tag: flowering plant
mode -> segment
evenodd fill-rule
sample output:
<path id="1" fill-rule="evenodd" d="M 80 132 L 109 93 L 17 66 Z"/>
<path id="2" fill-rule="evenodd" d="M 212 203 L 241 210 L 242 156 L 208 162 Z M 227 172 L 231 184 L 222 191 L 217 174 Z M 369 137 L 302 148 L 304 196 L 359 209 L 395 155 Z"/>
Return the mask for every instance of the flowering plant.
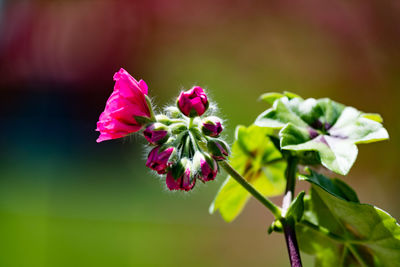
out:
<path id="1" fill-rule="evenodd" d="M 388 134 L 382 123 L 382 118 L 377 114 L 364 113 L 328 99 L 306 99 L 289 92 L 264 94 L 261 98 L 273 107 L 260 114 L 251 127 L 241 126 L 236 127 L 235 141 L 230 148 L 222 136 L 223 122 L 212 112 L 213 107 L 202 87 L 196 86 L 189 90 L 181 92 L 174 106 L 165 108 L 160 114 L 154 115 L 152 104 L 147 95 L 147 86 L 143 80 L 138 82 L 122 68 L 114 77 L 116 84 L 97 125 L 100 136 L 98 142 L 123 137 L 136 132 L 141 132 L 152 148 L 148 155 L 146 166 L 163 176 L 168 190 L 192 191 L 198 181 L 205 183 L 214 180 L 222 167 L 228 175 L 210 207 L 210 213 L 218 211 L 226 221 L 231 221 L 238 216 L 252 195 L 276 216 L 267 233 L 277 232 L 285 235 L 291 266 L 302 266 L 299 250 L 315 256 L 317 266 L 397 266 L 400 262 L 400 226 L 389 214 L 374 206 L 360 203 L 355 191 L 340 179 L 327 177 L 317 172 L 315 167 L 322 166 L 333 172 L 343 175 L 347 174 L 357 158 L 357 144 L 368 143 L 388 139 Z M 303 190 L 295 197 L 296 180 L 308 181 L 310 189 L 307 195 Z M 283 195 L 283 202 L 281 207 L 272 202 L 268 197 Z"/>

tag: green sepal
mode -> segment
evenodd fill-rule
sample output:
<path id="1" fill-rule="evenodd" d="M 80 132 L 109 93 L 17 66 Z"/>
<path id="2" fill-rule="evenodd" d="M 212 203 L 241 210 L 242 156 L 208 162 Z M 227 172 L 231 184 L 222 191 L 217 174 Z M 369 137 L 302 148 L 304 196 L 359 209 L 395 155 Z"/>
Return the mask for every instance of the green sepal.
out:
<path id="1" fill-rule="evenodd" d="M 164 109 L 164 110 L 167 115 L 171 118 L 178 119 L 184 118 L 184 116 L 177 107 L 173 106 L 169 106 Z"/>
<path id="2" fill-rule="evenodd" d="M 172 123 L 170 118 L 167 116 L 163 114 L 157 114 L 155 117 L 157 122 L 163 123 L 163 124 L 168 126 L 169 125 Z"/>
<path id="3" fill-rule="evenodd" d="M 183 174 L 185 170 L 188 166 L 189 163 L 190 165 L 190 160 L 187 158 L 181 158 L 171 169 L 173 178 L 176 180 L 183 175 Z"/>
<path id="4" fill-rule="evenodd" d="M 170 124 L 170 129 L 173 134 L 177 135 L 187 130 L 187 128 L 186 124 L 182 123 L 175 123 L 171 125 Z"/>
<path id="5" fill-rule="evenodd" d="M 155 121 L 150 118 L 142 116 L 134 116 L 135 121 L 141 125 L 146 125 L 150 124 L 154 122 Z"/>

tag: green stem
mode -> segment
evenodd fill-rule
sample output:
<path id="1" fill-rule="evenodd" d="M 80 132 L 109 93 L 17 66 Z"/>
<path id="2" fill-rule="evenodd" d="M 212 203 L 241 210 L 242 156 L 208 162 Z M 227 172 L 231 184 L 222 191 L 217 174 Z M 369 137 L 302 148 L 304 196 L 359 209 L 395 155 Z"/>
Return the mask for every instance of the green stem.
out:
<path id="1" fill-rule="evenodd" d="M 286 185 L 285 195 L 284 196 L 282 206 L 282 215 L 284 218 L 290 205 L 291 204 L 294 197 L 295 187 L 296 182 L 297 162 L 296 158 L 292 157 L 289 157 L 287 161 L 287 168 L 285 173 L 286 179 L 287 184 Z"/>
<path id="2" fill-rule="evenodd" d="M 341 243 L 345 243 L 350 241 L 345 240 L 339 236 L 336 235 L 332 233 L 328 230 L 322 227 L 316 225 L 308 221 L 302 220 L 299 224 L 303 226 L 307 227 L 316 231 L 323 234 L 331 239 Z"/>
<path id="3" fill-rule="evenodd" d="M 349 250 L 346 245 L 345 247 L 344 245 L 342 255 L 340 261 L 340 265 L 338 266 L 342 266 L 340 267 L 344 266 L 347 254 Z"/>
<path id="4" fill-rule="evenodd" d="M 368 267 L 369 266 L 359 254 L 357 250 L 353 247 L 354 246 L 349 244 L 347 247 L 348 247 L 348 248 L 355 257 L 360 264 L 364 267 Z"/>
<path id="5" fill-rule="evenodd" d="M 191 117 L 189 120 L 189 126 L 188 127 L 189 129 L 192 128 L 194 120 L 195 119 Z"/>
<path id="6" fill-rule="evenodd" d="M 225 161 L 221 161 L 220 164 L 230 176 L 234 179 L 243 187 L 254 197 L 270 210 L 276 218 L 280 218 L 281 217 L 281 213 L 280 208 L 276 206 L 273 202 L 266 198 L 255 189 L 251 184 L 247 182 L 245 178 L 240 175 L 229 163 Z"/>
<path id="7" fill-rule="evenodd" d="M 287 160 L 287 168 L 285 173 L 287 182 L 286 187 L 285 194 L 283 198 L 282 209 L 282 215 L 285 219 L 281 220 L 282 223 L 286 242 L 289 255 L 290 262 L 292 267 L 302 267 L 301 259 L 296 237 L 294 221 L 290 218 L 285 218 L 287 212 L 293 200 L 294 196 L 296 180 L 297 166 L 297 159 L 294 157 L 289 157 Z"/>

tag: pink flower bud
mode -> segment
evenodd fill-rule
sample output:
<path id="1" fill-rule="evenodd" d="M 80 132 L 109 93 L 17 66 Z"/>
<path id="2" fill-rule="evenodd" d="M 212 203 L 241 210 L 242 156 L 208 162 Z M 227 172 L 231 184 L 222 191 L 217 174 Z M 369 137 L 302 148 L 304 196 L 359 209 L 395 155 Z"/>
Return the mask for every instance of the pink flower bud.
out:
<path id="1" fill-rule="evenodd" d="M 160 147 L 157 147 L 150 151 L 150 152 L 147 159 L 146 166 L 153 170 L 157 171 L 158 174 L 164 174 L 169 166 L 172 164 L 169 160 L 171 156 L 171 155 L 174 151 L 173 147 L 168 148 L 160 152 Z"/>
<path id="2" fill-rule="evenodd" d="M 203 121 L 202 127 L 201 128 L 203 133 L 208 136 L 214 137 L 218 137 L 221 132 L 222 132 L 223 128 L 219 118 L 214 116 L 212 116 L 205 118 Z"/>
<path id="3" fill-rule="evenodd" d="M 207 109 L 209 104 L 208 101 L 207 96 L 204 92 L 202 88 L 198 86 L 196 86 L 191 89 L 187 91 L 181 92 L 180 96 L 178 98 L 177 105 L 181 112 L 186 116 L 190 117 L 201 116 Z"/>
<path id="4" fill-rule="evenodd" d="M 169 134 L 168 129 L 168 127 L 161 123 L 156 122 L 151 124 L 144 130 L 143 134 L 147 141 L 152 144 L 155 145 L 164 143 L 168 138 Z"/>
<path id="5" fill-rule="evenodd" d="M 193 169 L 196 173 L 196 177 L 204 182 L 214 180 L 218 172 L 218 166 L 216 161 L 208 155 L 208 154 L 197 151 L 194 156 L 193 161 Z"/>
<path id="6" fill-rule="evenodd" d="M 193 178 L 191 171 L 191 165 L 190 161 L 185 158 L 184 158 L 171 170 L 167 173 L 166 180 L 167 187 L 172 191 L 173 190 L 181 190 L 188 191 L 192 189 L 194 187 L 196 179 Z"/>
<path id="7" fill-rule="evenodd" d="M 106 140 L 120 138 L 132 133 L 141 130 L 142 124 L 136 121 L 134 117 L 144 117 L 151 118 L 150 108 L 147 103 L 146 98 L 148 91 L 146 83 L 143 80 L 137 81 L 127 72 L 121 68 L 121 70 L 114 75 L 114 80 L 116 81 L 113 92 L 107 101 L 105 109 L 101 114 L 98 122 L 96 130 L 100 132 L 100 135 L 96 142 L 101 142 Z"/>
<path id="8" fill-rule="evenodd" d="M 229 157 L 230 150 L 229 152 L 229 147 L 224 141 L 217 139 L 213 140 L 208 140 L 207 145 L 208 150 L 212 157 L 217 160 L 224 160 L 228 155 Z"/>

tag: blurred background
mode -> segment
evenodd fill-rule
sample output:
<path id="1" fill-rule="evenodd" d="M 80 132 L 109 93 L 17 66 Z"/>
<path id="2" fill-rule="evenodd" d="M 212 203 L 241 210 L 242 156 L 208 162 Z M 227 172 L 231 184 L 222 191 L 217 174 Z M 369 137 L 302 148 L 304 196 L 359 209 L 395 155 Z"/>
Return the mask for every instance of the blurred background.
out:
<path id="1" fill-rule="evenodd" d="M 237 124 L 249 125 L 268 106 L 256 100 L 263 92 L 288 90 L 306 97 L 328 97 L 367 112 L 381 113 L 391 137 L 389 141 L 359 147 L 359 158 L 345 181 L 356 188 L 362 202 L 372 203 L 387 211 L 398 220 L 400 216 L 398 167 L 400 142 L 400 2 L 395 0 L 321 1 L 317 0 L 221 1 L 150 0 L 146 1 L 111 0 L 25 0 L 0 0 L 0 128 L 0 266 L 12 267 L 129 266 L 289 266 L 284 239 L 278 234 L 267 235 L 267 228 L 272 218 L 260 204 L 252 200 L 237 221 L 226 224 L 218 214 L 210 216 L 207 210 L 225 175 L 219 175 L 217 181 L 198 186 L 192 193 L 170 193 L 160 179 L 152 174 L 144 165 L 143 140 L 139 138 L 121 139 L 97 144 L 96 122 L 113 88 L 113 74 L 122 66 L 135 77 L 146 81 L 151 95 L 159 107 L 172 102 L 182 88 L 188 88 L 195 84 L 206 87 L 228 123 L 225 131 L 231 140 Z M 306 267 L 311 265 L 312 257 L 303 255 Z"/>

